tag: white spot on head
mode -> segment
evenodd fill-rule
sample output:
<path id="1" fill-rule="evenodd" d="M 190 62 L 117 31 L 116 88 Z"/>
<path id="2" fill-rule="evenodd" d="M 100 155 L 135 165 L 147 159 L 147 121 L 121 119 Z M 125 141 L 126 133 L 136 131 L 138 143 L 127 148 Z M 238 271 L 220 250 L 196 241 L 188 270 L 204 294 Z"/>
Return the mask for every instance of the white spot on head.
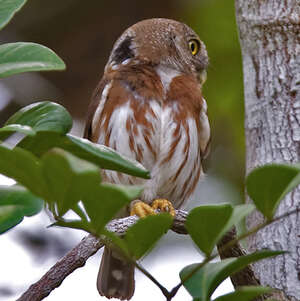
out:
<path id="1" fill-rule="evenodd" d="M 111 67 L 112 70 L 114 71 L 118 70 L 119 66 L 120 65 L 114 64 L 112 64 Z"/>
<path id="2" fill-rule="evenodd" d="M 123 61 L 122 64 L 123 65 L 127 65 L 131 60 L 132 59 L 127 59 Z"/>
<path id="3" fill-rule="evenodd" d="M 122 280 L 123 278 L 123 274 L 121 270 L 113 270 L 112 272 L 112 276 L 118 281 Z"/>

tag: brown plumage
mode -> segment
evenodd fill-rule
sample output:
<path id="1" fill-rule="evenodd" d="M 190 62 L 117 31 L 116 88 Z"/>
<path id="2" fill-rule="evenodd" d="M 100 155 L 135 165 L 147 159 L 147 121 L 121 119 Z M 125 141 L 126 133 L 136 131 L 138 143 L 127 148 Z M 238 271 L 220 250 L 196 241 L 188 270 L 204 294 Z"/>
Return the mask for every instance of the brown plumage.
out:
<path id="1" fill-rule="evenodd" d="M 160 198 L 169 200 L 175 208 L 179 208 L 190 196 L 194 190 L 202 173 L 202 160 L 207 155 L 210 136 L 210 130 L 206 112 L 206 104 L 201 91 L 204 75 L 209 61 L 204 44 L 190 28 L 182 23 L 165 19 L 151 19 L 137 23 L 125 31 L 114 45 L 103 76 L 94 94 L 86 127 L 85 136 L 94 142 L 106 145 L 115 149 L 124 155 L 138 161 L 151 171 L 151 177 L 148 181 L 109 170 L 102 171 L 103 180 L 114 183 L 144 185 L 141 201 L 150 204 L 156 199 Z M 130 299 L 134 291 L 134 268 L 112 249 L 105 248 L 97 282 L 99 293 L 109 298 Z M 130 213 L 123 211 L 123 216 Z"/>

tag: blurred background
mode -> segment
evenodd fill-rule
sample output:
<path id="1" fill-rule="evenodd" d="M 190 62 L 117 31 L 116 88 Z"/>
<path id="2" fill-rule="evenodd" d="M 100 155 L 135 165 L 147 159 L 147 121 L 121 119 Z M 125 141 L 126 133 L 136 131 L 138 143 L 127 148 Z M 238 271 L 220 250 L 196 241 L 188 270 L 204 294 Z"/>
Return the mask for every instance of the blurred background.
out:
<path id="1" fill-rule="evenodd" d="M 211 154 L 205 164 L 206 178 L 200 184 L 187 209 L 202 203 L 229 202 L 238 203 L 243 199 L 244 160 L 243 105 L 242 72 L 241 57 L 235 20 L 234 0 L 159 0 L 145 1 L 133 0 L 127 1 L 81 0 L 47 1 L 30 0 L 0 34 L 0 43 L 20 41 L 27 41 L 39 43 L 51 48 L 65 61 L 67 68 L 65 72 L 25 73 L 0 80 L 0 126 L 18 109 L 33 102 L 44 100 L 55 101 L 65 106 L 74 118 L 73 133 L 79 136 L 83 134 L 84 120 L 93 90 L 102 76 L 103 69 L 114 42 L 127 27 L 143 19 L 157 17 L 172 18 L 186 23 L 197 32 L 206 45 L 210 59 L 207 81 L 204 88 L 204 95 L 208 104 L 208 110 L 212 131 L 212 141 Z M 57 229 L 51 230 L 45 228 L 50 222 L 47 216 L 43 213 L 36 217 L 25 220 L 21 225 L 1 236 L 0 247 L 2 254 L 0 258 L 0 300 L 13 300 L 34 281 L 39 279 L 50 267 L 85 235 L 83 232 Z M 170 288 L 178 282 L 178 272 L 184 265 L 201 260 L 201 255 L 185 237 L 171 233 L 165 237 L 151 254 L 147 256 L 143 263 L 151 272 L 160 276 L 165 269 L 169 275 L 160 278 Z M 73 300 L 98 300 L 95 284 L 100 255 L 99 253 L 89 261 L 88 266 L 73 274 L 56 290 L 45 300 L 60 300 L 67 296 Z M 145 296 L 145 290 L 150 289 L 152 300 L 161 300 L 159 291 L 149 284 L 148 280 L 138 275 L 137 284 L 137 293 L 133 300 L 138 300 Z M 173 300 L 188 300 L 188 296 L 183 293 Z M 164 256 L 168 256 L 169 266 L 165 265 Z M 8 183 L 4 178 L 0 178 L 0 183 Z M 170 271 L 170 261 L 174 271 Z"/>

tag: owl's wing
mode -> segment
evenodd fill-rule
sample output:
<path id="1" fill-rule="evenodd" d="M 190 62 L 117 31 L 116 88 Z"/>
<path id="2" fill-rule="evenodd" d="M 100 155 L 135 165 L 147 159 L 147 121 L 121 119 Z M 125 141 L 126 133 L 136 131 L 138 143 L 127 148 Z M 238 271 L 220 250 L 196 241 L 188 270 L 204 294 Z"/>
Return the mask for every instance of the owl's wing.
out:
<path id="1" fill-rule="evenodd" d="M 108 81 L 104 78 L 102 78 L 95 90 L 93 94 L 91 102 L 88 109 L 85 127 L 84 134 L 84 138 L 91 140 L 92 134 L 92 121 L 96 110 L 99 104 L 99 101 L 101 98 L 102 93 L 104 88 L 107 84 Z"/>
<path id="2" fill-rule="evenodd" d="M 134 81 L 128 82 L 129 75 L 126 80 L 115 78 L 109 81 L 103 79 L 100 83 L 94 95 L 94 98 L 89 109 L 89 117 L 84 136 L 93 142 L 108 146 L 114 149 L 123 155 L 139 162 L 146 168 L 151 171 L 157 159 L 157 149 L 159 145 L 160 122 L 154 108 L 159 107 L 158 101 L 153 98 L 157 97 L 152 89 L 146 89 L 148 94 L 145 99 L 141 99 L 141 93 L 136 92 L 137 88 L 128 87 Z M 104 179 L 110 182 L 128 184 L 140 184 L 141 179 L 139 179 L 111 171 L 105 171 Z M 142 78 L 141 74 L 138 79 Z"/>

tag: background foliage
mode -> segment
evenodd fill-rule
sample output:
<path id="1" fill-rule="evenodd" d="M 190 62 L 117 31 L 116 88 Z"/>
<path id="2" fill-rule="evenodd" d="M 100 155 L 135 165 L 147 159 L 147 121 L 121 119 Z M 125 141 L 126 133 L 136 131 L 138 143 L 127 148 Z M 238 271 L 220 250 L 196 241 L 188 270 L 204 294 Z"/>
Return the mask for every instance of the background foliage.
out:
<path id="1" fill-rule="evenodd" d="M 242 67 L 240 48 L 238 38 L 238 33 L 235 18 L 234 0 L 208 0 L 206 1 L 198 1 L 194 4 L 186 7 L 187 21 L 199 34 L 201 38 L 206 44 L 210 60 L 210 65 L 208 71 L 208 79 L 204 87 L 204 95 L 207 100 L 209 116 L 211 123 L 213 136 L 212 153 L 210 157 L 210 165 L 213 174 L 219 175 L 223 178 L 227 178 L 237 189 L 242 197 L 242 187 L 244 171 L 244 157 L 245 149 L 243 121 L 244 117 Z"/>

